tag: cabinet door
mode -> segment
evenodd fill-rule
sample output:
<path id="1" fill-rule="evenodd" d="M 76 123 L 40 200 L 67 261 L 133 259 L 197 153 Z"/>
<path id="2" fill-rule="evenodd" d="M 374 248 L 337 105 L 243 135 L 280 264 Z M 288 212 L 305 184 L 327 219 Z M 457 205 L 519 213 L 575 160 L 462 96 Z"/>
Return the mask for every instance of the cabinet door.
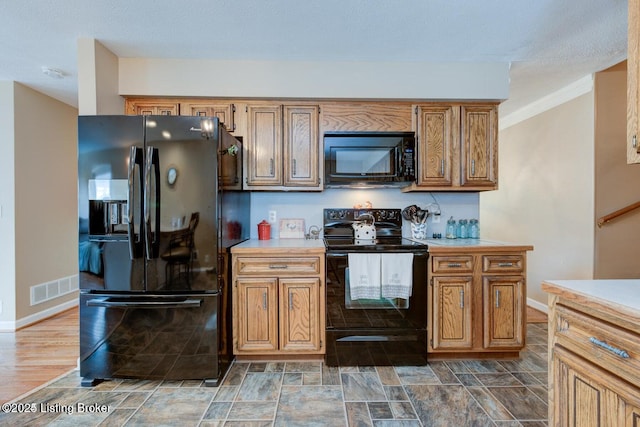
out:
<path id="1" fill-rule="evenodd" d="M 127 104 L 126 109 L 126 114 L 131 115 L 179 115 L 179 103 L 162 103 L 150 101 L 148 102 L 141 102 L 137 101 Z"/>
<path id="2" fill-rule="evenodd" d="M 248 120 L 248 138 L 246 146 L 247 160 L 247 186 L 255 186 L 282 185 L 283 162 L 282 151 L 282 106 L 247 106 Z"/>
<path id="3" fill-rule="evenodd" d="M 437 349 L 468 349 L 472 347 L 472 277 L 468 276 L 434 277 L 433 282 L 433 329 L 432 348 Z"/>
<path id="4" fill-rule="evenodd" d="M 497 187 L 497 144 L 498 122 L 497 106 L 492 105 L 470 106 L 461 106 L 462 129 L 461 166 L 461 185 L 471 187 Z"/>
<path id="5" fill-rule="evenodd" d="M 319 110 L 317 106 L 284 106 L 284 186 L 319 186 L 319 141 L 318 132 Z"/>
<path id="6" fill-rule="evenodd" d="M 280 284 L 280 349 L 287 351 L 315 351 L 320 349 L 320 338 L 319 303 L 320 281 L 317 277 L 306 279 L 281 279 Z"/>
<path id="7" fill-rule="evenodd" d="M 220 160 L 219 171 L 219 180 L 222 184 L 222 188 L 226 190 L 242 190 L 242 158 L 243 154 L 242 145 L 238 145 L 238 140 L 228 133 L 224 132 L 220 132 L 221 138 L 219 142 L 219 147 L 222 154 L 219 156 Z M 236 144 L 239 148 L 235 154 L 230 154 L 227 150 Z"/>
<path id="8" fill-rule="evenodd" d="M 263 279 L 242 279 L 237 281 L 237 294 L 235 299 L 237 312 L 237 351 L 255 351 L 276 350 L 278 343 L 277 332 L 278 334 L 277 279 L 273 278 Z"/>
<path id="9" fill-rule="evenodd" d="M 228 103 L 182 103 L 180 106 L 180 115 L 197 116 L 218 117 L 220 121 L 225 127 L 226 131 L 233 132 L 235 129 L 234 119 L 235 105 Z"/>
<path id="10" fill-rule="evenodd" d="M 489 348 L 516 347 L 521 348 L 524 343 L 524 325 L 523 321 L 524 299 L 524 278 L 521 276 L 483 277 L 483 301 L 484 313 L 483 317 L 484 347 Z"/>
<path id="11" fill-rule="evenodd" d="M 628 401 L 637 401 L 638 389 L 634 387 L 630 387 L 606 371 L 600 369 L 576 355 L 554 345 L 552 357 L 553 375 L 555 380 L 554 389 L 552 395 L 553 401 L 549 425 L 569 426 L 637 426 L 640 419 L 638 415 L 638 407 Z"/>
<path id="12" fill-rule="evenodd" d="M 431 106 L 417 106 L 417 140 L 418 145 L 417 174 L 417 186 L 451 186 L 453 182 L 452 172 L 454 168 L 454 159 L 458 157 L 459 143 L 459 131 L 460 123 L 459 113 L 460 109 L 458 106 L 435 105 Z"/>
<path id="13" fill-rule="evenodd" d="M 628 0 L 628 45 L 627 68 L 627 164 L 640 163 L 640 135 L 638 135 L 638 117 L 640 97 L 639 95 L 640 87 L 639 83 L 640 73 L 640 0 Z"/>

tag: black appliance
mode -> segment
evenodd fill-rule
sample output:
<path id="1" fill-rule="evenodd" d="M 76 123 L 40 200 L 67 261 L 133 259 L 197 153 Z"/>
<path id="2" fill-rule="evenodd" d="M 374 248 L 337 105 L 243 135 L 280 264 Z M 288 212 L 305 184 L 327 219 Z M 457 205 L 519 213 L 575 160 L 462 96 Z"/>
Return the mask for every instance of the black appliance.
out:
<path id="1" fill-rule="evenodd" d="M 324 138 L 325 187 L 346 187 L 351 188 L 374 187 L 400 187 L 408 185 L 415 180 L 415 134 L 411 132 L 326 132 Z"/>
<path id="2" fill-rule="evenodd" d="M 330 366 L 381 366 L 385 365 L 404 366 L 418 366 L 427 364 L 427 298 L 428 246 L 402 237 L 402 221 L 400 209 L 324 209 L 324 240 L 326 248 L 326 336 L 327 346 L 325 363 Z M 391 298 L 353 299 L 350 291 L 349 254 L 356 253 L 370 256 L 401 253 L 413 254 L 412 271 L 412 292 L 408 298 Z M 376 240 L 355 240 L 352 224 L 372 217 L 376 220 Z"/>
<path id="3" fill-rule="evenodd" d="M 221 380 L 232 360 L 230 261 L 230 247 L 249 238 L 250 196 L 238 188 L 239 179 L 230 179 L 230 175 L 240 172 L 241 141 L 229 134 L 216 117 L 124 116 L 80 116 L 78 122 L 78 160 L 80 291 L 79 300 L 80 322 L 80 372 L 84 387 L 108 378 L 129 378 L 163 380 L 199 379 L 214 387 Z"/>

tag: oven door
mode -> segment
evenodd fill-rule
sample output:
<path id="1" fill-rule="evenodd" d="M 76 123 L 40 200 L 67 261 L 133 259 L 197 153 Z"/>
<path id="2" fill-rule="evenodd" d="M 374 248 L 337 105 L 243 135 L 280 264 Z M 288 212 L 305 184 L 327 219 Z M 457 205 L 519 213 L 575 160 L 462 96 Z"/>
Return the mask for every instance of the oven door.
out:
<path id="1" fill-rule="evenodd" d="M 425 365 L 427 361 L 427 270 L 428 252 L 414 252 L 413 269 L 413 287 L 410 299 L 394 298 L 364 299 L 352 300 L 350 296 L 348 253 L 328 253 L 326 257 L 326 328 L 327 350 L 325 362 L 328 366 L 338 366 Z"/>

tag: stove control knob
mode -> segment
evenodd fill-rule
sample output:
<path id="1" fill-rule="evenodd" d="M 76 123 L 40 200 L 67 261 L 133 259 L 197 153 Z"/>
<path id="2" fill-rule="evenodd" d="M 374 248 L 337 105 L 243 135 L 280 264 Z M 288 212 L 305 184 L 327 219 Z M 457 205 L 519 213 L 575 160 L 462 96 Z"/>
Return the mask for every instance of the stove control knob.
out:
<path id="1" fill-rule="evenodd" d="M 387 212 L 383 210 L 379 212 L 379 219 L 385 219 L 387 216 Z"/>

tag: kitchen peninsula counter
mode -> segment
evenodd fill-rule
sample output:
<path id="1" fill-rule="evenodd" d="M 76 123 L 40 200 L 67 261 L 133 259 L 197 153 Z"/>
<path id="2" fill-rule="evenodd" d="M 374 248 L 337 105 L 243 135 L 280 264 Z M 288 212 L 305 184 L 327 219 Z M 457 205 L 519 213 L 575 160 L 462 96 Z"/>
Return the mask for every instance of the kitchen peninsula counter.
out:
<path id="1" fill-rule="evenodd" d="M 640 279 L 618 279 L 614 280 L 550 280 L 542 282 L 542 288 L 549 296 L 549 425 L 637 425 L 640 420 L 640 322 Z"/>

